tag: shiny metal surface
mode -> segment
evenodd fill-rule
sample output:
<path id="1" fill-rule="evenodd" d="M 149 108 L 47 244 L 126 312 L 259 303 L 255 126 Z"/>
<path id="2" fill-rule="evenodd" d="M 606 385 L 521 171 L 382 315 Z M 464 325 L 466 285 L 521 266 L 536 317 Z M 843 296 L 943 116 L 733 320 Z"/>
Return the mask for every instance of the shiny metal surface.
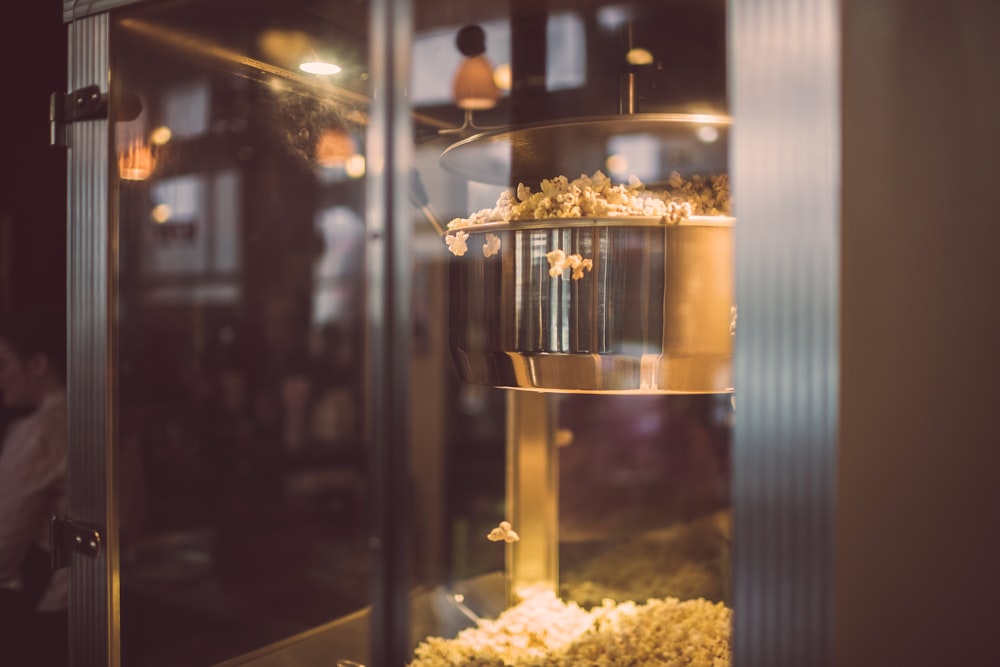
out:
<path id="1" fill-rule="evenodd" d="M 577 219 L 467 227 L 469 253 L 450 259 L 450 346 L 461 379 L 476 384 L 547 391 L 618 393 L 722 393 L 732 391 L 731 361 L 734 313 L 732 235 L 734 218 L 694 217 L 677 224 L 665 224 L 654 218 Z M 558 248 L 593 260 L 593 269 L 574 281 L 568 272 L 552 278 L 545 254 Z M 485 258 L 480 248 L 488 231 L 502 239 L 499 254 Z"/>
<path id="2" fill-rule="evenodd" d="M 118 637 L 121 612 L 118 585 L 118 512 L 114 400 L 116 378 L 112 319 L 114 311 L 115 272 L 117 265 L 117 214 L 108 195 L 113 185 L 108 171 L 109 121 L 101 119 L 72 123 L 67 129 L 68 156 L 67 173 L 67 231 L 68 363 L 67 367 L 68 421 L 67 467 L 69 478 L 68 514 L 79 521 L 100 529 L 106 538 L 106 548 L 94 559 L 75 554 L 70 564 L 69 637 L 72 664 L 77 667 L 114 667 L 120 664 Z M 108 93 L 110 21 L 105 13 L 72 22 L 68 27 L 68 91 L 95 84 Z"/>
<path id="3" fill-rule="evenodd" d="M 670 113 L 648 113 L 574 118 L 555 122 L 537 123 L 482 132 L 449 146 L 439 158 L 442 168 L 477 182 L 514 185 L 518 182 L 533 183 L 561 174 L 572 178 L 580 174 L 580 164 L 603 165 L 608 156 L 609 141 L 616 137 L 655 136 L 662 154 L 662 173 L 643 180 L 648 183 L 667 179 L 673 170 L 685 175 L 696 173 L 722 173 L 727 171 L 727 137 L 731 119 L 725 115 Z M 699 138 L 699 128 L 712 126 L 716 132 L 710 141 Z M 629 160 L 628 150 L 620 145 L 616 153 Z M 642 156 L 636 156 L 636 162 L 642 162 Z"/>
<path id="4" fill-rule="evenodd" d="M 887 640 L 884 632 L 896 619 L 865 614 L 867 629 L 879 627 L 869 646 L 892 646 L 892 659 L 882 660 L 867 651 L 861 661 L 848 659 L 834 643 L 834 600 L 842 590 L 833 569 L 838 542 L 846 535 L 876 535 L 883 545 L 888 525 L 871 534 L 845 523 L 837 496 L 866 497 L 866 512 L 877 514 L 898 491 L 886 491 L 886 478 L 872 473 L 871 448 L 861 454 L 866 477 L 879 489 L 874 497 L 838 479 L 838 413 L 845 400 L 838 357 L 843 345 L 840 238 L 856 238 L 843 223 L 850 220 L 886 228 L 877 215 L 841 216 L 841 206 L 851 198 L 840 182 L 844 174 L 875 180 L 862 201 L 865 212 L 891 211 L 891 220 L 915 221 L 883 196 L 906 171 L 856 169 L 872 157 L 860 148 L 849 151 L 851 159 L 843 162 L 840 132 L 857 118 L 842 115 L 851 101 L 871 119 L 872 90 L 892 90 L 896 83 L 888 78 L 860 84 L 853 74 L 839 71 L 842 63 L 854 61 L 867 71 L 880 61 L 877 45 L 906 43 L 878 30 L 879 38 L 853 54 L 840 49 L 844 18 L 854 14 L 853 9 L 833 0 L 730 1 L 731 102 L 738 111 L 733 131 L 731 177 L 741 223 L 735 234 L 739 250 L 736 270 L 738 303 L 743 311 L 735 351 L 738 392 L 732 447 L 733 558 L 733 662 L 744 667 L 916 664 L 901 657 L 899 646 L 908 642 Z M 852 600 L 857 607 L 882 609 L 869 588 Z M 874 374 L 898 383 L 900 377 L 888 372 L 882 351 Z M 874 573 L 870 556 L 883 551 L 865 539 L 865 572 Z M 885 404 L 881 396 L 865 407 L 868 415 L 884 415 Z M 934 107 L 924 104 L 901 125 L 920 127 L 915 117 Z M 913 441 L 896 429 L 890 439 L 905 442 L 908 458 Z M 901 588 L 909 600 L 917 600 L 910 580 Z M 924 155 L 929 143 L 921 139 L 915 154 Z M 880 348 L 898 348 L 900 344 L 879 339 Z M 888 462 L 882 442 L 870 442 Z M 887 109 L 908 108 L 896 99 Z M 880 122 L 876 142 L 885 140 Z M 908 62 L 900 53 L 891 62 Z M 879 294 L 877 280 L 867 286 Z"/>

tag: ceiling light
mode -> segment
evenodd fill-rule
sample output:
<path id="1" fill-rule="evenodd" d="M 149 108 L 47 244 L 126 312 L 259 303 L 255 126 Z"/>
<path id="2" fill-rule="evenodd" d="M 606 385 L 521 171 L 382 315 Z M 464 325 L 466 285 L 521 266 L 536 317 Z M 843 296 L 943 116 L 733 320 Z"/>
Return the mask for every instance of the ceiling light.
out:
<path id="1" fill-rule="evenodd" d="M 337 74 L 341 71 L 341 67 L 334 64 L 322 61 L 312 61 L 301 63 L 299 67 L 301 70 L 307 73 L 322 76 Z"/>
<path id="2" fill-rule="evenodd" d="M 465 58 L 460 65 L 453 79 L 453 96 L 456 104 L 459 108 L 467 110 L 480 110 L 493 108 L 502 95 L 494 78 L 493 66 L 485 55 L 485 33 L 479 25 L 470 25 L 462 28 L 457 34 L 456 45 Z"/>

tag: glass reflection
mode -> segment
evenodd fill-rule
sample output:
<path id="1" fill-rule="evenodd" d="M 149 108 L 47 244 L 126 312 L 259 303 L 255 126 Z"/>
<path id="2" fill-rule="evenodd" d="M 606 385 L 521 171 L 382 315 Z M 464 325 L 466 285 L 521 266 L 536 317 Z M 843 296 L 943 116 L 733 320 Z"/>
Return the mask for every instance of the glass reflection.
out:
<path id="1" fill-rule="evenodd" d="M 278 59 L 296 40 L 276 38 L 272 24 L 278 17 L 225 2 L 136 11 L 119 19 L 116 30 L 115 88 L 143 102 L 137 118 L 116 124 L 116 150 L 135 164 L 136 140 L 151 159 L 141 180 L 122 172 L 119 184 L 118 429 L 121 540 L 122 660 L 129 665 L 211 664 L 235 657 L 358 610 L 368 604 L 368 565 L 365 537 L 366 450 L 361 431 L 361 308 L 364 172 L 345 168 L 352 156 L 363 154 L 360 106 L 364 96 L 362 34 L 343 40 L 343 28 L 318 35 L 316 18 L 293 5 L 280 8 L 287 22 L 311 25 L 309 41 L 324 37 L 341 45 L 346 65 L 335 95 L 329 79 L 315 82 Z M 245 67 L 251 61 L 267 65 L 265 71 Z"/>
<path id="2" fill-rule="evenodd" d="M 136 140 L 152 158 L 144 179 L 119 181 L 117 324 L 123 663 L 130 665 L 213 664 L 314 629 L 349 628 L 321 650 L 327 663 L 367 664 L 366 618 L 353 614 L 370 603 L 364 387 L 365 138 L 368 108 L 367 2 L 238 3 L 227 0 L 144 8 L 117 15 L 114 87 L 143 101 L 139 117 L 116 124 L 116 152 L 127 154 Z M 565 7 L 545 20 L 502 3 L 443 3 L 416 1 L 412 69 L 413 166 L 424 193 L 412 212 L 410 414 L 397 416 L 408 426 L 413 512 L 411 640 L 451 636 L 503 611 L 508 548 L 485 537 L 506 515 L 505 390 L 458 383 L 448 349 L 450 255 L 434 225 L 494 205 L 501 189 L 521 181 L 529 163 L 498 145 L 473 156 L 504 165 L 482 180 L 441 166 L 441 151 L 477 129 L 451 98 L 450 81 L 462 58 L 452 41 L 461 26 L 475 21 L 488 31 L 487 54 L 510 77 L 495 107 L 475 113 L 477 128 L 616 114 L 622 108 L 621 62 L 631 37 L 669 67 L 640 64 L 634 82 L 642 112 L 724 109 L 723 3 L 700 3 L 685 10 L 655 2 Z M 671 597 L 728 602 L 728 397 L 573 396 L 558 399 L 559 526 L 559 602 L 584 604 Z M 541 177 L 574 176 L 605 167 L 623 181 L 630 173 L 657 179 L 668 165 L 686 165 L 722 146 L 708 138 L 674 144 L 632 129 L 604 142 L 583 134 L 530 146 L 547 159 Z M 337 74 L 311 75 L 300 64 L 318 59 L 339 65 Z M 683 18 L 686 27 L 663 40 L 663 27 Z M 697 71 L 680 74 L 680 61 L 698 62 Z"/>
<path id="3" fill-rule="evenodd" d="M 560 406 L 560 424 L 565 433 L 563 446 L 559 448 L 560 534 L 560 595 L 587 608 L 600 605 L 605 598 L 644 602 L 652 598 L 704 599 L 730 604 L 729 575 L 730 514 L 729 509 L 729 446 L 731 419 L 730 396 L 721 395 L 679 396 L 610 396 L 574 395 L 565 397 Z"/>

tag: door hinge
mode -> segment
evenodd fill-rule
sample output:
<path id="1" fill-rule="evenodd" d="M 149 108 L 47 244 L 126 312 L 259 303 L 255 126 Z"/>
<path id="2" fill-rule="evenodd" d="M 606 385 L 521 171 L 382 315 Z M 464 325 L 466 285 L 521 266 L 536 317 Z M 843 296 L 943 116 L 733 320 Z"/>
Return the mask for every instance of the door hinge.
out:
<path id="1" fill-rule="evenodd" d="M 65 125 L 73 121 L 108 119 L 108 93 L 102 93 L 98 85 L 91 85 L 76 90 L 70 93 L 53 92 L 50 97 L 50 142 L 52 146 L 66 146 Z"/>
<path id="2" fill-rule="evenodd" d="M 50 520 L 51 569 L 57 569 L 70 565 L 72 553 L 76 552 L 91 558 L 95 558 L 99 555 L 103 541 L 102 535 L 98 529 L 83 524 L 67 517 L 52 516 Z"/>

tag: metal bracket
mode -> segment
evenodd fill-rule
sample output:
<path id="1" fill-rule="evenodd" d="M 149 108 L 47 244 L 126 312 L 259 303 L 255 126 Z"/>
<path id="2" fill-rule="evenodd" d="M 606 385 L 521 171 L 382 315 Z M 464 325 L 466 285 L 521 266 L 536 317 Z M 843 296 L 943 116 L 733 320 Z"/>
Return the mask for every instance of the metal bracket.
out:
<path id="1" fill-rule="evenodd" d="M 103 540 L 100 531 L 92 527 L 84 525 L 69 518 L 52 516 L 50 522 L 51 564 L 53 570 L 68 566 L 73 552 L 79 553 L 90 558 L 95 558 L 99 555 Z"/>
<path id="2" fill-rule="evenodd" d="M 85 120 L 108 119 L 108 93 L 102 93 L 98 85 L 91 85 L 76 90 L 70 93 L 53 92 L 50 97 L 50 143 L 54 146 L 66 146 L 65 127 L 67 123 Z"/>

